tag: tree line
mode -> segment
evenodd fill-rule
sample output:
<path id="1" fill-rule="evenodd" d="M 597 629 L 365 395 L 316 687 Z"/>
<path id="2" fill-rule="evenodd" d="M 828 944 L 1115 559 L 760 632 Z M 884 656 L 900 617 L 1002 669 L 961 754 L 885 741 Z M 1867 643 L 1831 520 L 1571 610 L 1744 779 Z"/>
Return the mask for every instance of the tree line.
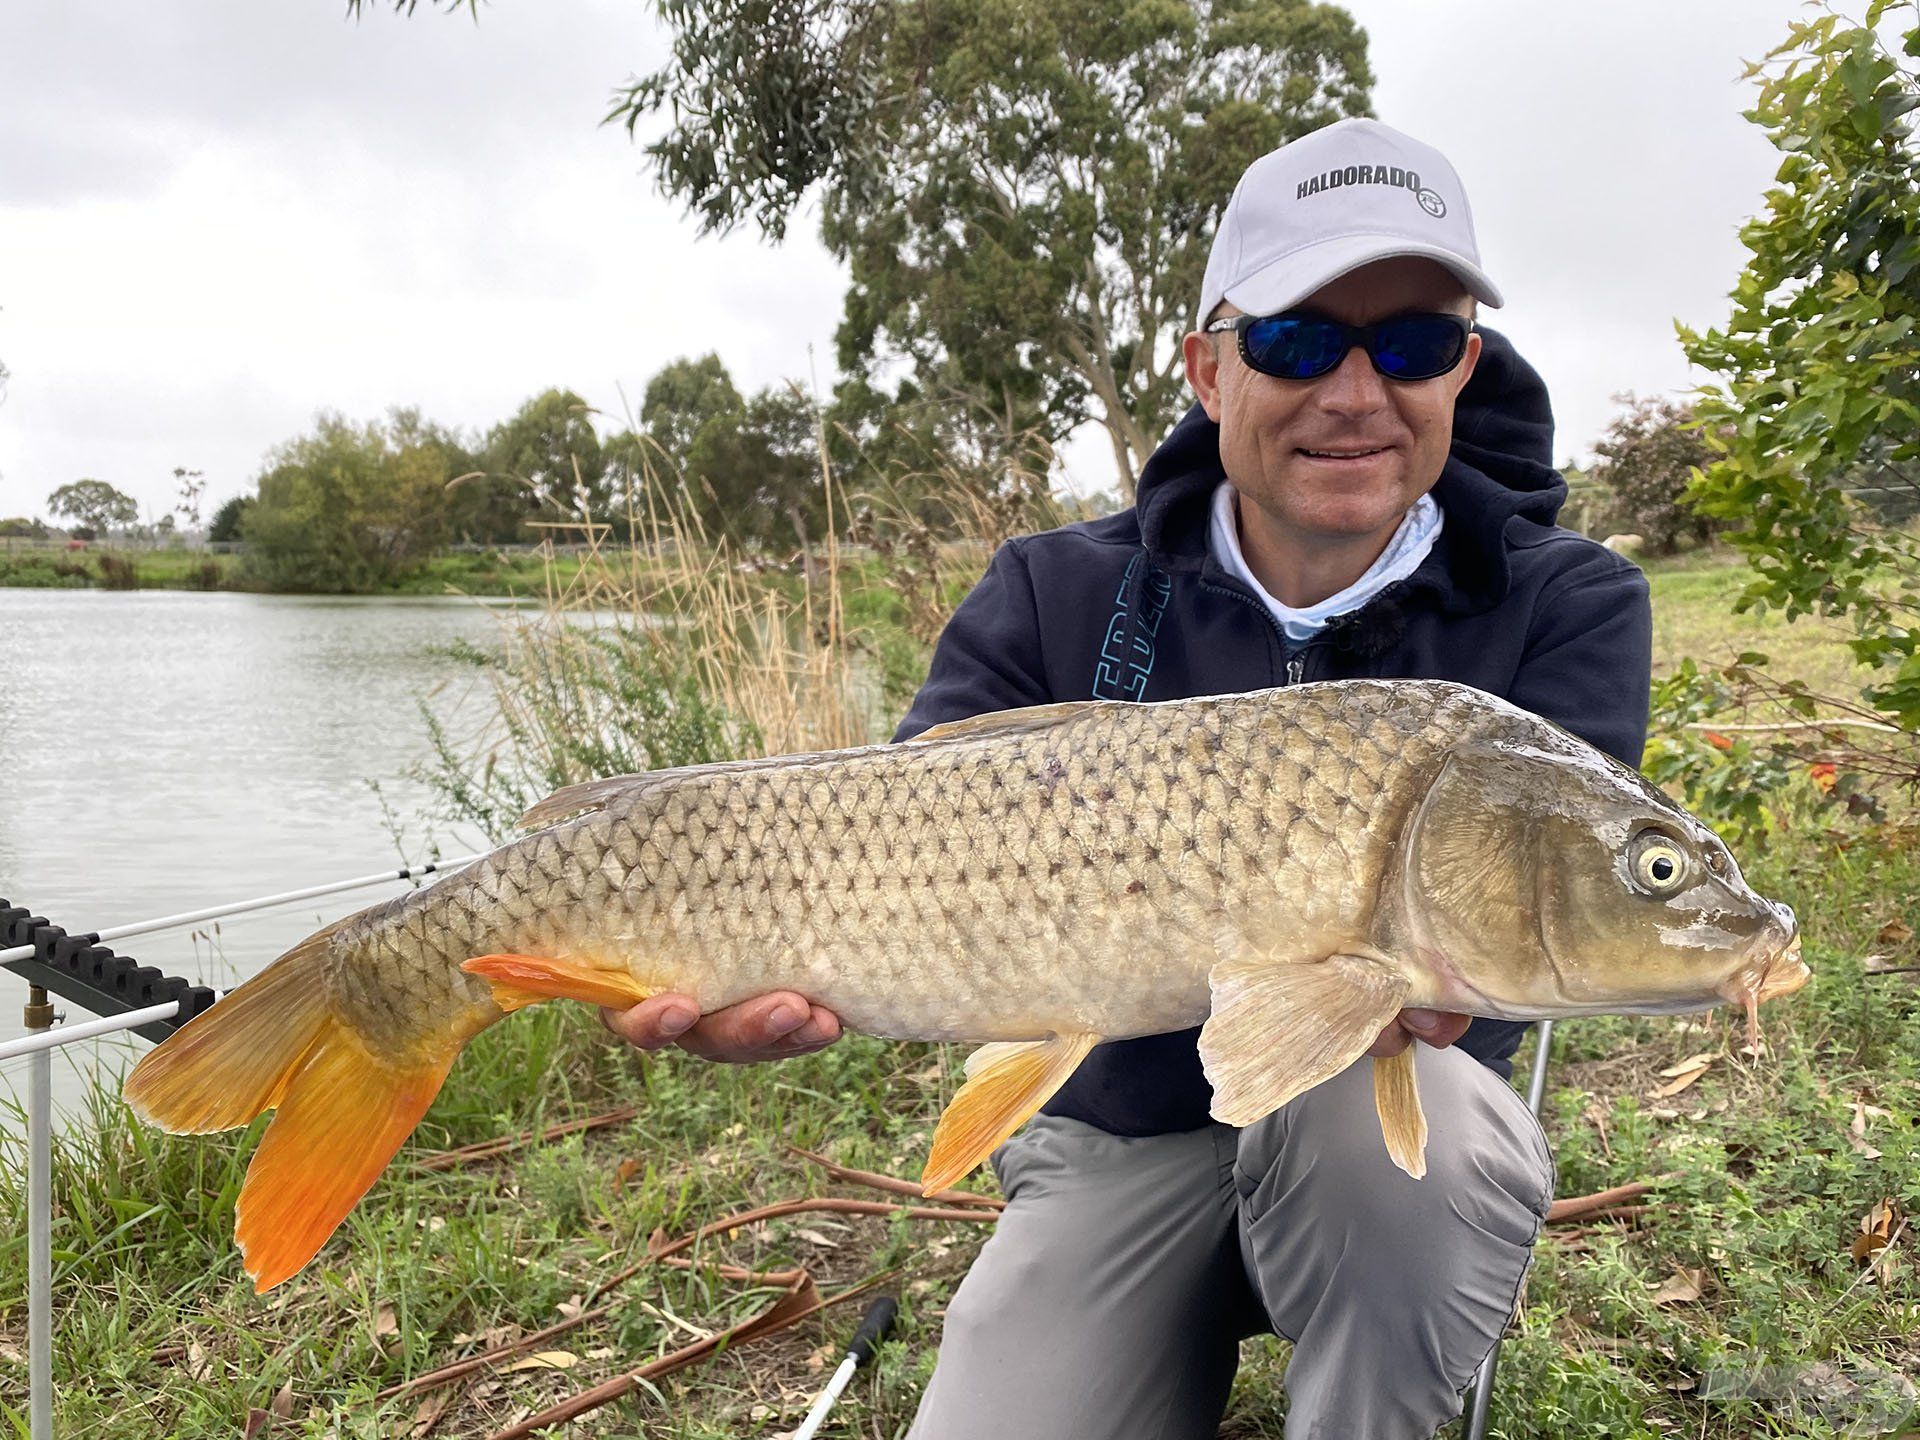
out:
<path id="1" fill-rule="evenodd" d="M 681 514 L 708 532 L 754 546 L 804 546 L 821 528 L 823 502 L 817 436 L 823 420 L 812 401 L 789 386 L 743 395 L 716 354 L 673 361 L 649 381 L 635 424 L 603 434 L 587 401 L 571 390 L 552 388 L 529 399 L 512 415 L 478 435 L 467 435 L 403 406 L 367 422 L 322 412 L 310 430 L 269 451 L 252 494 L 234 498 L 213 515 L 209 538 L 242 540 L 253 577 L 273 589 L 379 589 L 449 544 L 516 544 L 558 533 L 561 539 L 584 539 L 589 522 L 622 543 L 663 484 Z"/>

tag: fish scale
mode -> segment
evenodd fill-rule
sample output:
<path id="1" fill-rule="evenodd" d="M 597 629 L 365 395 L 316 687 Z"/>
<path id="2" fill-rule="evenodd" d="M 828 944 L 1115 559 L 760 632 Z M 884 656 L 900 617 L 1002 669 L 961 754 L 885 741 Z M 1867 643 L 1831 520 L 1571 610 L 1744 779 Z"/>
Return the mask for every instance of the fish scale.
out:
<path id="1" fill-rule="evenodd" d="M 441 969 L 448 953 L 421 940 L 421 924 L 478 952 L 530 953 L 629 969 L 648 987 L 688 992 L 709 1010 L 767 990 L 798 987 L 869 1033 L 949 1039 L 1031 1039 L 1070 1023 L 1117 1037 L 1195 1023 L 1206 1014 L 1205 969 L 1218 958 L 1213 933 L 1241 917 L 1291 909 L 1298 928 L 1362 928 L 1381 848 L 1400 816 L 1353 824 L 1383 793 L 1380 783 L 1354 784 L 1355 766 L 1321 776 L 1330 756 L 1365 755 L 1381 782 L 1387 753 L 1400 773 L 1415 773 L 1449 733 L 1450 710 L 1407 695 L 1383 707 L 1379 694 L 1302 686 L 1285 707 L 1259 695 L 1159 707 L 1115 706 L 1045 730 L 938 744 L 877 747 L 770 769 L 695 771 L 644 786 L 636 797 L 531 836 L 478 862 L 467 885 L 446 882 L 365 916 L 364 934 L 342 933 L 337 965 L 354 966 L 356 944 L 375 946 L 377 984 L 418 996 L 421 969 Z M 1123 963 L 1141 952 L 1187 957 L 1175 975 Z M 483 986 L 440 991 L 449 1004 L 485 1013 Z M 419 965 L 404 964 L 389 940 L 397 923 L 416 944 Z M 967 1001 L 982 986 L 1004 1002 L 990 1019 Z M 1033 965 L 1036 943 L 1051 963 Z"/>
<path id="2" fill-rule="evenodd" d="M 986 1042 L 938 1127 L 923 1182 L 930 1190 L 959 1178 L 1046 1101 L 1097 1043 L 1197 1026 L 1216 1119 L 1245 1125 L 1360 1058 L 1401 1008 L 1417 1005 L 1514 1019 L 1623 1010 L 1662 1014 L 1738 999 L 1749 1009 L 1804 982 L 1791 914 L 1750 893 L 1717 838 L 1642 779 L 1544 720 L 1480 692 L 1447 682 L 1353 680 L 1158 704 L 1083 701 L 943 725 L 912 742 L 595 780 L 544 800 L 523 822 L 541 827 L 432 887 L 359 913 L 309 938 L 144 1059 L 127 1081 L 128 1098 L 156 1123 L 190 1129 L 229 1128 L 280 1105 L 242 1189 L 235 1231 L 261 1289 L 301 1268 L 415 1125 L 466 1040 L 524 1005 L 558 996 L 618 1007 L 670 991 L 710 1012 L 771 991 L 796 991 L 874 1036 Z M 1411 1054 L 1376 1059 L 1376 1098 L 1389 1155 L 1412 1176 L 1424 1174 L 1425 1128 Z"/>

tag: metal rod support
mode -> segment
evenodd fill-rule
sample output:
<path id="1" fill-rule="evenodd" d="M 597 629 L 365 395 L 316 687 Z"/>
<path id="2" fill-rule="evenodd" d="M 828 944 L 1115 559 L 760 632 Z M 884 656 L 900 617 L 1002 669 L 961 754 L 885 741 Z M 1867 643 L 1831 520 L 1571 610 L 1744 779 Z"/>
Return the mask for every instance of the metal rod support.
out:
<path id="1" fill-rule="evenodd" d="M 371 874 L 267 896 L 233 902 L 122 925 L 97 932 L 96 940 L 102 943 L 130 936 L 193 924 L 234 914 L 290 903 L 377 884 L 422 877 L 430 874 L 457 869 L 483 857 L 477 854 L 397 869 L 389 869 Z M 36 952 L 31 944 L 0 950 L 0 964 L 31 958 Z"/>
<path id="2" fill-rule="evenodd" d="M 1469 1396 L 1464 1440 L 1483 1440 L 1490 1417 L 1490 1408 L 1502 1336 L 1497 1338 L 1476 1374 Z M 1529 1082 L 1527 1102 L 1536 1119 L 1540 1113 L 1546 1082 L 1554 1021 L 1543 1020 L 1538 1023 L 1536 1050 Z"/>
<path id="3" fill-rule="evenodd" d="M 51 1104 L 51 1053 L 44 1049 L 33 1053 L 29 1063 L 28 1127 L 28 1265 L 29 1440 L 52 1440 Z M 55 1017 L 45 989 L 31 986 L 24 1022 L 30 1032 L 50 1031 Z"/>
<path id="4" fill-rule="evenodd" d="M 1552 1032 L 1555 1022 L 1551 1020 L 1539 1021 L 1537 1047 L 1533 1070 L 1529 1081 L 1528 1104 L 1536 1118 L 1540 1115 L 1548 1071 Z"/>
<path id="5" fill-rule="evenodd" d="M 158 1020 L 169 1018 L 179 1010 L 178 1002 L 170 1002 L 70 1025 L 62 1025 L 59 1029 L 33 1033 L 17 1040 L 0 1043 L 0 1061 L 49 1050 L 73 1042 L 132 1028 Z"/>

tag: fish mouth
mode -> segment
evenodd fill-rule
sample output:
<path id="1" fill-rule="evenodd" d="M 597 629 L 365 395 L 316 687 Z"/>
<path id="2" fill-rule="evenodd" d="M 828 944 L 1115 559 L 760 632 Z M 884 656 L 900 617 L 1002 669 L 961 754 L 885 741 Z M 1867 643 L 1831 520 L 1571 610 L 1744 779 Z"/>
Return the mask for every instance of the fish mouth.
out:
<path id="1" fill-rule="evenodd" d="M 1802 943 L 1799 935 L 1795 934 L 1785 949 L 1769 962 L 1760 976 L 1754 999 L 1760 1003 L 1795 992 L 1811 980 L 1812 972 L 1802 959 Z"/>
<path id="2" fill-rule="evenodd" d="M 1742 1006 L 1746 1014 L 1749 1046 L 1757 1052 L 1760 1045 L 1758 1007 L 1763 1002 L 1793 993 L 1808 983 L 1813 975 L 1802 959 L 1802 942 L 1792 911 L 1784 906 L 1776 906 L 1782 931 L 1773 931 L 1762 940 L 1763 952 L 1723 981 L 1716 991 L 1723 997 Z M 1785 940 L 1777 950 L 1765 946 L 1765 939 Z"/>

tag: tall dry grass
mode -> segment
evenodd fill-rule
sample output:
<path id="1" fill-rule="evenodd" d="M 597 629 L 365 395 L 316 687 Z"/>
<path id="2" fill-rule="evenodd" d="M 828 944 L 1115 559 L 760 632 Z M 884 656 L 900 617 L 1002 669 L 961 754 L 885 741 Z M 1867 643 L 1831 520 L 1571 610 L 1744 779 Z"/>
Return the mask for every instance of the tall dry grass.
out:
<path id="1" fill-rule="evenodd" d="M 421 770 L 443 819 L 473 823 L 498 840 L 530 803 L 563 786 L 609 775 L 738 758 L 829 750 L 877 742 L 889 735 L 954 604 L 1008 535 L 1065 523 L 1080 513 L 1048 492 L 1044 473 L 1015 466 L 988 477 L 951 468 L 934 475 L 863 474 L 858 489 L 844 490 L 817 432 L 827 525 L 814 546 L 789 558 L 749 549 L 708 527 L 672 459 L 655 449 L 626 485 L 622 516 L 582 517 L 544 526 L 550 540 L 544 590 L 536 608 L 503 611 L 496 645 L 450 647 L 483 681 L 451 721 L 422 710 L 433 739 L 433 757 Z M 553 541 L 586 545 L 577 568 L 552 563 Z"/>

